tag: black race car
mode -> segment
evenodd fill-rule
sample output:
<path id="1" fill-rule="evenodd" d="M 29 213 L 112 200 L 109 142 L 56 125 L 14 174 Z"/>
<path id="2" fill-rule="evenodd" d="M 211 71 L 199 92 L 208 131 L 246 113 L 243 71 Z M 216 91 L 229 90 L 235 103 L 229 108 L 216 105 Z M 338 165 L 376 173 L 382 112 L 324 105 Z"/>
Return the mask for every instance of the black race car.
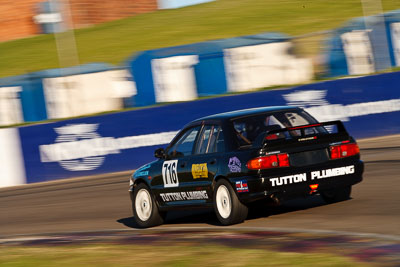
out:
<path id="1" fill-rule="evenodd" d="M 361 181 L 364 167 L 359 154 L 359 148 L 355 140 L 349 135 L 340 121 L 320 123 L 300 107 L 270 107 L 242 110 L 218 114 L 198 119 L 188 124 L 179 132 L 166 149 L 160 148 L 155 151 L 156 160 L 136 170 L 130 181 L 130 193 L 135 220 L 140 227 L 149 227 L 162 224 L 167 211 L 180 208 L 213 207 L 221 224 L 228 225 L 243 222 L 248 215 L 248 207 L 255 203 L 270 201 L 278 203 L 285 200 L 319 193 L 326 202 L 330 203 L 344 200 L 350 197 L 352 185 Z"/>

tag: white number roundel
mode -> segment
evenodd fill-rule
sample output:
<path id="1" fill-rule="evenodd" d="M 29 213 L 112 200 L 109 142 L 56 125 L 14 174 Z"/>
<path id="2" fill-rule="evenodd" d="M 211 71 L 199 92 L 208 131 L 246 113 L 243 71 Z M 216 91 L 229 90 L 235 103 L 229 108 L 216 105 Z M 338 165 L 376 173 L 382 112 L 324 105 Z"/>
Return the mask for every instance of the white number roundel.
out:
<path id="1" fill-rule="evenodd" d="M 177 171 L 178 160 L 172 160 L 168 161 L 165 161 L 163 164 L 162 170 L 162 174 L 164 185 L 164 187 L 178 187 L 179 185 L 179 183 Z"/>

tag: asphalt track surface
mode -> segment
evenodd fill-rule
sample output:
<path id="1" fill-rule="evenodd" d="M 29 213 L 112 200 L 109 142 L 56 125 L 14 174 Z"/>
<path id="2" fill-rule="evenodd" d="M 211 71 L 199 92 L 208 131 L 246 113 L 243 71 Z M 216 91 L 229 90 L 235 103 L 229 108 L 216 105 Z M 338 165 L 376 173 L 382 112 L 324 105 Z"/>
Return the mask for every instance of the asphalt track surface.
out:
<path id="1" fill-rule="evenodd" d="M 324 231 L 366 234 L 375 234 L 400 238 L 400 135 L 370 139 L 360 140 L 361 156 L 365 163 L 364 181 L 353 187 L 352 199 L 339 203 L 327 204 L 317 195 L 308 198 L 285 202 L 281 207 L 269 207 L 260 212 L 250 214 L 248 220 L 234 227 L 246 229 L 253 228 L 284 229 L 288 231 Z M 79 178 L 0 189 L 0 237 L 54 233 L 86 232 L 116 230 L 125 230 L 136 229 L 132 216 L 131 205 L 128 193 L 129 172 L 125 172 L 94 177 Z M 212 211 L 208 210 L 182 211 L 169 213 L 165 224 L 155 229 L 159 229 L 216 228 L 221 227 Z"/>

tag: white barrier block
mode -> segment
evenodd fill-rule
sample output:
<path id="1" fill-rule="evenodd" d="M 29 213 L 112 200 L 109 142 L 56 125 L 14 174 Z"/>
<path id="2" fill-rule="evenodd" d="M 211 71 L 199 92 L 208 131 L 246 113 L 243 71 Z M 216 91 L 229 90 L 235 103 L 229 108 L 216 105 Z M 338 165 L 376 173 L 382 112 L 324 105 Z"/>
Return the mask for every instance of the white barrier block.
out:
<path id="1" fill-rule="evenodd" d="M 198 55 L 189 55 L 187 56 L 177 56 L 157 59 L 153 59 L 151 62 L 155 92 L 156 102 L 164 102 L 187 101 L 193 100 L 197 98 L 196 79 L 195 81 L 194 65 L 198 63 Z"/>
<path id="2" fill-rule="evenodd" d="M 375 70 L 374 58 L 373 54 L 370 40 L 368 35 L 368 31 L 364 30 L 357 30 L 345 33 L 341 35 L 341 39 L 343 44 L 343 48 L 346 56 L 346 61 L 348 66 L 349 74 L 353 75 L 357 75 L 373 73 Z"/>
<path id="3" fill-rule="evenodd" d="M 20 97 L 19 96 L 19 92 L 23 91 L 19 85 L 15 87 L 0 87 L 0 125 L 8 125 L 15 124 L 23 122 L 23 115 Z"/>
<path id="4" fill-rule="evenodd" d="M 313 73 L 311 60 L 298 58 L 288 53 L 291 46 L 291 42 L 277 42 L 272 43 L 224 49 L 224 62 L 226 70 L 228 87 L 229 91 L 236 92 L 247 91 L 270 86 L 301 83 L 311 81 Z"/>
<path id="5" fill-rule="evenodd" d="M 26 182 L 25 171 L 22 153 L 18 130 L 15 128 L 7 128 L 3 129 L 0 129 L 0 187 L 4 187 L 25 184 Z"/>
<path id="6" fill-rule="evenodd" d="M 137 91 L 136 84 L 133 80 L 132 75 L 131 77 L 130 72 L 124 69 L 122 70 L 116 70 L 106 71 L 109 76 L 112 84 L 112 90 L 114 99 L 115 98 L 127 98 L 137 94 Z"/>
<path id="7" fill-rule="evenodd" d="M 398 23 L 391 23 L 390 26 L 391 32 L 391 36 L 393 47 L 393 51 L 396 63 L 396 66 L 400 66 L 400 22 L 396 22 Z"/>
<path id="8" fill-rule="evenodd" d="M 114 70 L 108 71 L 52 78 L 47 78 L 43 80 L 45 99 L 46 97 L 46 107 L 49 119 L 57 118 L 61 118 L 91 114 L 100 112 L 116 110 L 123 108 L 123 102 L 122 98 L 128 96 L 135 94 L 136 88 L 133 81 L 128 80 L 129 73 L 125 70 Z"/>

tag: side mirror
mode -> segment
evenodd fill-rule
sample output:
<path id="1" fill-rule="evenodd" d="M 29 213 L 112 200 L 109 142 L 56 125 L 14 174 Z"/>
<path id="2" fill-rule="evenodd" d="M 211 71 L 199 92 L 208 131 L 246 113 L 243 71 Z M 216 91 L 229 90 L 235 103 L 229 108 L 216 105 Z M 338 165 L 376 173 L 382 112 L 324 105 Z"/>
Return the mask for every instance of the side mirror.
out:
<path id="1" fill-rule="evenodd" d="M 155 150 L 154 155 L 155 157 L 161 159 L 165 158 L 166 155 L 165 152 L 164 148 L 159 148 Z"/>

